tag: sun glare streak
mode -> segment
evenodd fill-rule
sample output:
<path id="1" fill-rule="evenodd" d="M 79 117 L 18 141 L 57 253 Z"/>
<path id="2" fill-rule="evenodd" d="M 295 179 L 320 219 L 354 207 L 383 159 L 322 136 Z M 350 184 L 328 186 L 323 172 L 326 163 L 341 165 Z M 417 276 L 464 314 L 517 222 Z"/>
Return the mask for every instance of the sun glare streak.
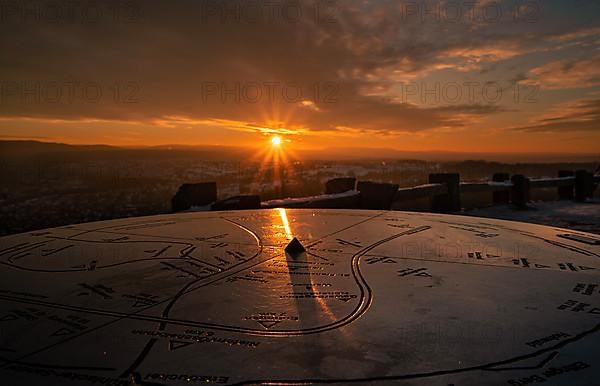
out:
<path id="1" fill-rule="evenodd" d="M 294 238 L 293 237 L 287 216 L 286 210 L 284 208 L 280 208 L 278 209 L 280 217 L 281 218 L 285 233 L 288 240 L 292 240 Z"/>
<path id="2" fill-rule="evenodd" d="M 294 236 L 291 229 L 287 215 L 286 209 L 282 208 L 278 208 L 279 215 L 288 241 L 293 240 Z M 330 308 L 326 301 L 322 298 L 316 297 L 315 299 L 317 303 L 323 312 L 332 322 L 336 320 L 336 316 Z M 310 282 L 310 287 L 315 291 L 316 286 L 312 275 L 308 274 L 308 279 Z M 288 259 L 286 258 L 287 265 L 288 271 L 291 272 Z M 308 258 L 308 254 L 304 256 Z"/>

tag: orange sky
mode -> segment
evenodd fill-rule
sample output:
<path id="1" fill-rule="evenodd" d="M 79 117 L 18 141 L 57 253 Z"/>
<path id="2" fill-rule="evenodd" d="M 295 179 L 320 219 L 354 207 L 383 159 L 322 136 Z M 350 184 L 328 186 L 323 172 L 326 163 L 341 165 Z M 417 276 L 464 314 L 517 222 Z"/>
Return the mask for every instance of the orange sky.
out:
<path id="1" fill-rule="evenodd" d="M 3 58 L 0 85 L 0 139 L 31 139 L 78 144 L 100 144 L 146 146 L 167 144 L 257 146 L 277 133 L 289 149 L 386 148 L 410 151 L 600 153 L 600 24 L 596 17 L 600 7 L 596 1 L 575 8 L 564 2 L 544 1 L 544 8 L 526 23 L 508 12 L 495 23 L 480 17 L 485 1 L 474 10 L 474 19 L 465 17 L 457 22 L 405 14 L 400 4 L 371 1 L 339 3 L 327 21 L 310 17 L 314 2 L 300 1 L 307 14 L 293 22 L 282 17 L 249 22 L 242 14 L 237 21 L 222 15 L 205 15 L 198 2 L 175 4 L 164 10 L 144 3 L 136 21 L 128 23 L 107 19 L 94 24 L 84 20 L 60 23 L 32 22 L 13 17 L 2 24 L 1 45 L 11 55 Z M 508 10 L 511 2 L 498 2 Z"/>
<path id="2" fill-rule="evenodd" d="M 316 150 L 340 147 L 383 148 L 410 151 L 422 151 L 433 150 L 458 152 L 543 153 L 598 153 L 600 140 L 598 134 L 588 135 L 578 135 L 574 133 L 546 133 L 542 136 L 538 133 L 516 132 L 508 136 L 500 130 L 494 131 L 475 128 L 464 128 L 458 133 L 454 130 L 419 133 L 398 133 L 387 135 L 374 135 L 349 132 L 324 132 L 314 133 L 307 131 L 291 134 L 279 134 L 283 139 L 286 147 L 301 150 Z M 244 146 L 257 147 L 268 141 L 273 134 L 266 134 L 233 130 L 220 127 L 193 126 L 170 128 L 138 122 L 55 122 L 43 120 L 17 120 L 0 121 L 1 132 L 7 134 L 1 139 L 28 139 L 75 144 L 107 144 L 121 146 L 155 146 L 168 144 Z M 22 135 L 23 131 L 30 135 Z M 173 138 L 173 132 L 178 134 Z"/>

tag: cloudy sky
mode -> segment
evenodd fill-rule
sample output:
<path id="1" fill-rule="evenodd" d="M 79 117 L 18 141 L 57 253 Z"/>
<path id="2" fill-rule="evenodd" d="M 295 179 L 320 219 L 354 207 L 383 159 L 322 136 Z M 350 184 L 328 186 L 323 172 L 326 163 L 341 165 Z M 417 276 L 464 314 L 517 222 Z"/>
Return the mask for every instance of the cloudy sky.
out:
<path id="1" fill-rule="evenodd" d="M 72 143 L 99 143 L 121 145 L 147 145 L 170 144 L 255 146 L 278 133 L 288 146 L 303 149 L 365 147 L 419 151 L 600 153 L 600 2 L 579 0 L 561 1 L 508 1 L 403 1 L 399 0 L 189 1 L 158 2 L 146 1 L 3 2 L 0 14 L 0 87 L 0 139 L 34 139 Z"/>

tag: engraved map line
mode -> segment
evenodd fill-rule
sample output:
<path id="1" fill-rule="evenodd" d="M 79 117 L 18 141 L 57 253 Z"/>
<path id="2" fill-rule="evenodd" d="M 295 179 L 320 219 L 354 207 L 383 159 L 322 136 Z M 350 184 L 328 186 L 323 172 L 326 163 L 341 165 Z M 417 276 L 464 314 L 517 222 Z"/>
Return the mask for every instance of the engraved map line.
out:
<path id="1" fill-rule="evenodd" d="M 158 303 L 140 309 L 133 313 L 122 315 L 113 315 L 118 318 L 87 330 L 79 334 L 68 337 L 60 341 L 34 351 L 14 360 L 8 361 L 0 365 L 0 369 L 15 361 L 19 361 L 28 357 L 39 353 L 71 340 L 78 338 L 89 333 L 100 329 L 124 319 L 130 319 L 135 317 L 139 313 L 159 305 L 171 299 L 166 299 Z M 208 285 L 233 275 L 247 269 L 277 257 L 280 254 L 276 253 L 271 256 L 261 261 L 231 273 L 227 272 L 228 274 L 213 280 L 203 285 Z M 367 218 L 331 233 L 320 238 L 314 241 L 321 240 L 366 222 L 381 215 L 386 212 L 382 212 L 374 216 Z M 8 297 L 0 295 L 0 298 L 8 298 L 7 300 L 23 303 L 30 301 L 26 299 Z M 85 233 L 89 233 L 104 229 L 114 228 L 114 224 L 106 227 L 85 231 L 73 236 L 79 236 Z M 54 303 L 47 306 L 51 308 L 59 309 L 65 307 L 65 305 Z M 260 240 L 256 234 L 247 228 L 228 219 L 226 220 L 236 224 L 250 232 L 256 238 Z M 78 311 L 89 313 L 86 309 Z M 225 219 L 223 216 L 217 218 Z"/>
<path id="2" fill-rule="evenodd" d="M 196 323 L 198 322 L 191 321 L 168 319 L 161 318 L 141 315 L 129 316 L 130 314 L 125 313 L 121 313 L 110 311 L 97 310 L 85 308 L 77 308 L 74 306 L 68 306 L 60 304 L 52 303 L 49 302 L 44 305 L 49 306 L 55 306 L 61 308 L 91 313 L 95 313 L 106 316 L 121 317 L 127 317 L 136 318 L 144 320 L 148 320 L 159 321 L 162 323 L 166 321 L 170 321 L 171 323 L 176 324 L 190 325 L 190 323 Z M 342 231 L 370 220 L 371 219 L 366 219 L 350 226 L 339 230 L 330 234 L 331 235 Z M 223 217 L 219 217 L 231 222 L 239 226 L 240 225 Z M 207 327 L 211 324 L 204 324 L 200 325 L 194 325 Z M 210 283 L 207 283 L 193 289 L 194 290 Z M 215 325 L 216 328 L 220 327 L 222 328 L 227 326 Z M 454 262 L 461 264 L 470 264 L 472 263 Z M 371 218 L 381 216 L 382 212 L 377 215 Z M 479 263 L 480 264 L 472 264 L 475 265 L 488 265 Z M 418 260 L 430 261 L 426 259 L 425 259 L 420 259 Z M 436 262 L 439 262 L 439 260 L 430 260 Z M 516 269 L 519 267 L 511 267 L 510 268 Z M 321 239 L 328 237 L 326 236 L 321 237 Z M 242 269 L 243 270 L 251 267 L 246 267 Z M 13 300 L 17 300 L 19 298 L 13 298 Z M 499 266 L 493 265 L 489 265 L 492 266 L 497 267 Z M 257 236 L 253 234 L 254 237 L 257 238 Z M 238 270 L 236 273 L 240 272 L 241 270 Z M 212 278 L 213 274 L 208 278 Z M 147 225 L 154 224 L 155 223 L 151 223 Z M 232 331 L 238 331 L 237 329 Z M 94 230 L 88 231 L 93 232 Z M 169 299 L 165 300 L 168 301 Z"/>
<path id="3" fill-rule="evenodd" d="M 142 312 L 173 299 L 168 297 L 167 299 L 152 305 L 140 309 L 133 313 L 127 314 L 121 314 L 117 313 L 112 316 L 109 312 L 99 315 L 116 317 L 117 319 L 112 320 L 82 332 L 82 333 L 65 338 L 65 339 L 34 351 L 24 355 L 14 360 L 6 361 L 4 364 L 0 365 L 0 369 L 11 363 L 17 363 L 21 360 L 66 342 L 125 319 L 131 319 L 138 313 Z M 43 302 L 38 304 L 43 305 L 42 303 L 48 303 L 47 307 L 54 309 L 69 309 L 79 312 L 91 313 L 84 309 L 76 310 L 80 307 L 66 306 L 55 303 Z M 235 224 L 251 234 L 258 242 L 260 249 L 253 258 L 259 256 L 262 251 L 262 245 L 261 241 L 256 234 L 249 229 L 239 224 Z M 21 303 L 27 303 L 31 300 L 25 299 L 21 299 L 14 297 L 0 295 L 0 298 L 3 298 Z M 206 284 L 207 285 L 232 275 L 227 275 L 223 277 L 217 277 L 215 280 L 212 276 L 216 276 L 220 273 L 216 273 L 211 276 L 202 278 L 199 280 L 209 278 L 214 280 Z M 232 274 L 235 274 L 253 266 L 269 260 L 275 257 L 275 255 L 248 267 L 243 267 Z M 240 263 L 237 266 L 241 265 L 252 260 L 251 258 L 245 262 Z M 233 222 L 227 219 L 226 219 L 226 221 Z"/>
<path id="4" fill-rule="evenodd" d="M 337 328 L 352 322 L 363 314 L 369 306 L 372 299 L 371 291 L 359 268 L 359 259 L 376 247 L 402 236 L 410 235 L 432 229 L 428 226 L 423 226 L 399 233 L 378 241 L 364 248 L 353 256 L 351 263 L 353 276 L 361 291 L 359 303 L 351 313 L 347 316 L 327 325 L 299 330 L 289 330 L 267 331 L 263 330 L 230 326 L 214 323 L 209 323 L 137 314 L 147 308 L 134 313 L 125 313 L 113 311 L 93 309 L 82 307 L 30 299 L 24 299 L 7 295 L 0 295 L 0 299 L 61 309 L 98 315 L 163 323 L 192 327 L 199 327 L 262 336 L 294 336 L 318 333 Z M 234 273 L 215 279 L 210 275 L 211 281 L 193 289 L 189 289 L 156 305 L 178 298 L 197 289 L 252 267 L 245 267 Z M 207 277 L 191 282 L 194 284 Z M 255 265 L 265 262 L 261 261 Z"/>
<path id="5" fill-rule="evenodd" d="M 281 379 L 265 380 L 249 380 L 231 384 L 231 386 L 262 385 L 295 385 L 318 384 L 353 383 L 392 381 L 410 379 L 426 378 L 438 376 L 457 374 L 479 370 L 486 371 L 513 370 L 521 370 L 523 367 L 495 369 L 494 367 L 505 365 L 527 359 L 534 358 L 540 355 L 550 352 L 552 353 L 565 346 L 580 340 L 590 335 L 600 332 L 600 324 L 596 324 L 593 328 L 584 331 L 572 337 L 559 342 L 552 346 L 529 353 L 503 360 L 475 366 L 454 369 L 442 370 L 420 373 L 373 377 L 342 379 L 312 379 L 290 380 Z M 532 366 L 531 369 L 540 368 L 555 357 L 555 354 L 551 354 L 536 366 Z"/>
<path id="6" fill-rule="evenodd" d="M 597 332 L 599 326 L 597 325 L 594 329 L 580 335 L 572 339 L 570 339 L 545 350 L 541 350 L 538 352 L 543 352 L 554 349 L 558 347 L 561 347 L 570 342 L 567 341 L 575 340 L 575 338 L 579 339 L 581 337 L 585 334 L 593 332 Z M 427 374 L 412 374 L 414 375 L 409 375 L 399 376 L 402 378 L 392 377 L 384 377 L 380 380 L 393 379 L 402 379 L 408 377 L 418 377 Z M 490 367 L 488 366 L 503 364 L 509 361 L 515 361 L 515 357 L 514 359 L 501 362 L 494 363 L 483 367 L 480 366 L 471 369 L 482 369 L 487 370 L 484 367 Z M 336 381 L 334 379 L 332 383 L 344 382 L 359 382 L 364 380 L 340 380 Z M 331 383 L 330 380 L 322 381 L 324 380 L 315 380 L 311 381 L 309 380 L 307 381 L 318 383 Z M 451 370 L 451 373 L 471 370 L 467 368 L 465 369 L 459 369 L 456 371 Z M 376 381 L 381 379 L 379 378 L 370 378 L 365 380 L 371 380 Z M 536 353 L 526 355 L 526 357 L 530 357 L 538 354 Z M 437 371 L 436 373 L 427 373 L 430 375 L 439 375 Z M 248 382 L 243 382 L 242 384 L 248 384 Z M 299 381 L 290 381 L 296 383 Z M 273 382 L 272 380 L 268 382 Z"/>

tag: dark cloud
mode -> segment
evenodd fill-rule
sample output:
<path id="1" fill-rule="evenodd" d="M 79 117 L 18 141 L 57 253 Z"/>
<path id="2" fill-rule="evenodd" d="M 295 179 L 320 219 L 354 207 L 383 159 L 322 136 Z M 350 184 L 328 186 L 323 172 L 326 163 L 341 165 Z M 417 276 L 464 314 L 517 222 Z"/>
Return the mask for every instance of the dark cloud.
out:
<path id="1" fill-rule="evenodd" d="M 238 12 L 256 1 L 199 1 L 161 3 L 150 1 L 136 3 L 139 7 L 122 9 L 117 23 L 109 2 L 100 2 L 105 13 L 99 22 L 90 22 L 76 16 L 74 22 L 50 23 L 10 19 L 1 25 L 0 46 L 7 55 L 0 57 L 2 81 L 17 81 L 19 87 L 35 88 L 38 83 L 44 88 L 51 83 L 77 82 L 73 104 L 64 95 L 58 103 L 50 103 L 44 96 L 39 103 L 21 102 L 19 96 L 9 96 L 0 111 L 1 116 L 64 119 L 138 120 L 151 122 L 169 117 L 185 117 L 195 120 L 231 120 L 260 126 L 272 121 L 281 121 L 316 131 L 349 128 L 380 131 L 415 131 L 458 126 L 464 116 L 484 116 L 502 111 L 499 107 L 481 105 L 426 108 L 402 103 L 373 91 L 376 85 L 405 79 L 442 68 L 470 69 L 479 67 L 484 75 L 487 71 L 481 63 L 494 63 L 513 56 L 537 50 L 554 37 L 575 33 L 588 25 L 568 23 L 549 6 L 536 24 L 514 24 L 507 15 L 498 23 L 470 22 L 466 17 L 459 23 L 421 21 L 419 17 L 402 18 L 402 1 L 337 1 L 335 9 L 323 9 L 320 19 L 314 19 L 314 1 L 279 1 L 272 21 L 264 13 L 259 22 L 250 22 L 248 17 L 224 16 L 205 13 L 213 6 Z M 206 96 L 207 84 L 230 89 L 252 85 L 261 85 L 262 98 L 255 103 L 242 95 L 239 102 L 228 93 L 223 104 L 221 92 Z M 81 96 L 82 87 L 91 83 L 100 84 L 103 94 L 98 102 L 90 103 Z M 304 15 L 295 24 L 281 15 L 287 4 L 301 4 Z M 597 5 L 582 2 L 578 11 L 557 5 L 564 14 L 588 15 L 598 9 Z M 281 88 L 285 85 L 300 86 L 303 98 L 286 98 Z M 268 99 L 266 82 L 278 82 L 273 102 Z M 513 2 L 502 1 L 503 8 L 509 10 Z M 124 103 L 129 96 L 134 103 Z"/>
<path id="2" fill-rule="evenodd" d="M 531 132 L 600 132 L 600 98 L 593 100 L 583 100 L 563 107 L 561 112 L 538 119 L 533 122 L 529 125 L 514 128 L 513 130 Z"/>

